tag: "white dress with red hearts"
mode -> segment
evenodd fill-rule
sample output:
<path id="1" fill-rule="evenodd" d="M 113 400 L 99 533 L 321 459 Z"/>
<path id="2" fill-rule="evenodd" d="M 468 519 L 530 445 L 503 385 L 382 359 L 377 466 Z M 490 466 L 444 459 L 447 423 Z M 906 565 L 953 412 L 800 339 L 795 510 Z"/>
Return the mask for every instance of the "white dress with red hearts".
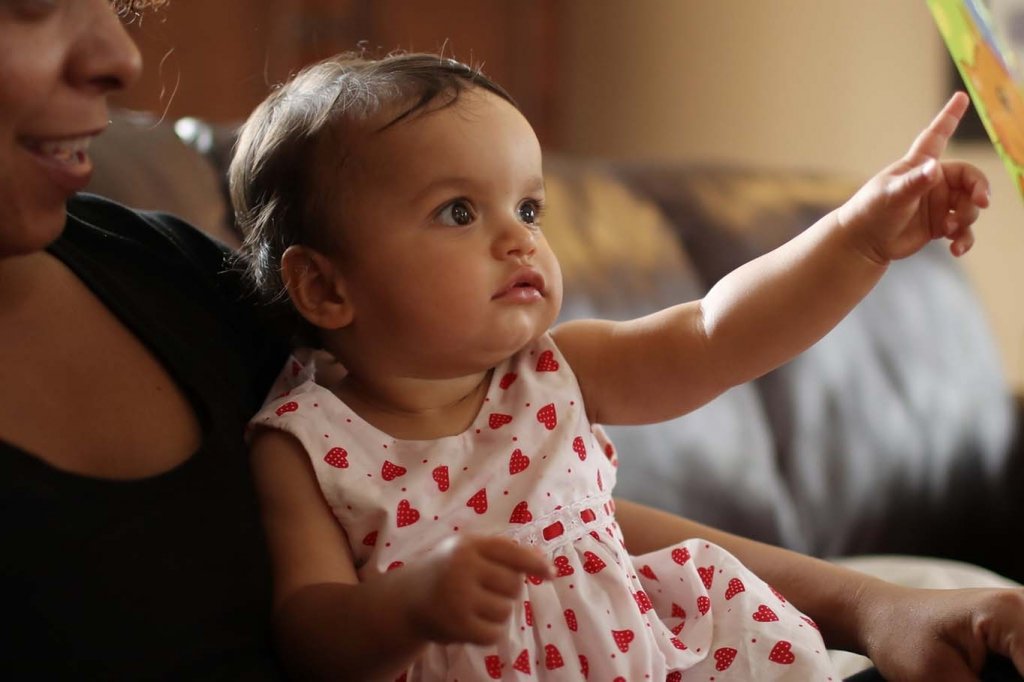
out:
<path id="1" fill-rule="evenodd" d="M 311 380 L 312 368 L 293 364 L 287 374 L 293 389 L 266 404 L 252 424 L 282 429 L 298 437 L 308 452 L 326 500 L 348 536 L 360 579 L 366 581 L 426 557 L 444 539 L 459 533 L 503 535 L 543 551 L 551 558 L 557 577 L 545 580 L 527 578 L 502 642 L 494 646 L 432 645 L 403 676 L 407 681 L 546 680 L 554 681 L 735 680 L 837 680 L 816 625 L 724 550 L 697 538 L 635 558 L 625 551 L 610 494 L 615 481 L 616 453 L 601 429 L 588 423 L 577 381 L 550 336 L 546 335 L 495 369 L 481 412 L 465 433 L 430 441 L 398 441 L 363 421 L 338 398 Z"/>

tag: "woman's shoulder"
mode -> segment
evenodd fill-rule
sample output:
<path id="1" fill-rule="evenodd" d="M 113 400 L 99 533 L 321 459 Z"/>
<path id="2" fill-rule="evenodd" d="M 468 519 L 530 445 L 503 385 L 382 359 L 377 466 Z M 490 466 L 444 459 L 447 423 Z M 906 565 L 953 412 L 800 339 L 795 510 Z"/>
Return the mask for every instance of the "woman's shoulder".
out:
<path id="1" fill-rule="evenodd" d="M 137 210 L 96 195 L 78 194 L 71 198 L 67 203 L 68 222 L 63 239 L 87 243 L 90 239 L 108 243 L 116 242 L 148 252 L 151 256 L 189 261 L 195 266 L 222 269 L 230 251 L 227 246 L 173 215 L 159 212 Z"/>

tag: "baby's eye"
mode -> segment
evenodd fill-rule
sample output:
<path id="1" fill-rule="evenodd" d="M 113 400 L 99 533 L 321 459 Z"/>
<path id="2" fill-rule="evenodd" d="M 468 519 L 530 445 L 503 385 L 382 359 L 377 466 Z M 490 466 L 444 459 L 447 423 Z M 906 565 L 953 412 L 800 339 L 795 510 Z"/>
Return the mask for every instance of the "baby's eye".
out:
<path id="1" fill-rule="evenodd" d="M 529 225 L 537 225 L 540 219 L 542 211 L 542 207 L 539 201 L 530 199 L 523 202 L 518 208 L 518 216 L 521 221 Z"/>
<path id="2" fill-rule="evenodd" d="M 457 226 L 464 226 L 470 224 L 474 218 L 471 208 L 467 202 L 463 200 L 456 200 L 443 207 L 439 213 L 437 219 L 442 225 Z"/>

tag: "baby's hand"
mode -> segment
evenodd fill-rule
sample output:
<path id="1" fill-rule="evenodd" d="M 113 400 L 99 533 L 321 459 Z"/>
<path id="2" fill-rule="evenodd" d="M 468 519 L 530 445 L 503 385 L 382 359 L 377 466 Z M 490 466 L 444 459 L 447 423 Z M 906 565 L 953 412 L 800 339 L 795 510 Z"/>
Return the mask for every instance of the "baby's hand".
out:
<path id="1" fill-rule="evenodd" d="M 497 537 L 462 537 L 451 541 L 434 553 L 426 563 L 418 567 L 421 576 L 408 603 L 413 623 L 422 636 L 429 640 L 443 643 L 462 642 L 489 644 L 496 642 L 504 633 L 515 602 L 522 589 L 525 574 L 548 577 L 552 571 L 547 560 L 537 552 L 520 546 L 508 539 Z"/>
<path id="2" fill-rule="evenodd" d="M 951 241 L 950 250 L 957 257 L 971 248 L 975 240 L 971 228 L 981 209 L 989 206 L 989 187 L 987 178 L 979 169 L 965 162 L 941 161 L 940 158 L 970 101 L 963 92 L 954 95 L 934 120 L 919 135 L 906 155 L 872 178 L 838 210 L 838 221 L 854 238 L 859 249 L 871 259 L 884 264 L 913 254 L 933 239 L 946 238 Z"/>

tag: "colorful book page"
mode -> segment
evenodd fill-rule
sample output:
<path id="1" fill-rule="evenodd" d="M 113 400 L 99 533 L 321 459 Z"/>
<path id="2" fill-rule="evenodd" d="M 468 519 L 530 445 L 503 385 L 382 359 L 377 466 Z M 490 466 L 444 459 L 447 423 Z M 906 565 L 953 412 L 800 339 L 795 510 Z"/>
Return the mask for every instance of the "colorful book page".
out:
<path id="1" fill-rule="evenodd" d="M 1024 198 L 1024 85 L 1019 62 L 1000 35 L 983 0 L 926 0 L 956 66 L 960 73 L 977 112 L 996 150 Z"/>

